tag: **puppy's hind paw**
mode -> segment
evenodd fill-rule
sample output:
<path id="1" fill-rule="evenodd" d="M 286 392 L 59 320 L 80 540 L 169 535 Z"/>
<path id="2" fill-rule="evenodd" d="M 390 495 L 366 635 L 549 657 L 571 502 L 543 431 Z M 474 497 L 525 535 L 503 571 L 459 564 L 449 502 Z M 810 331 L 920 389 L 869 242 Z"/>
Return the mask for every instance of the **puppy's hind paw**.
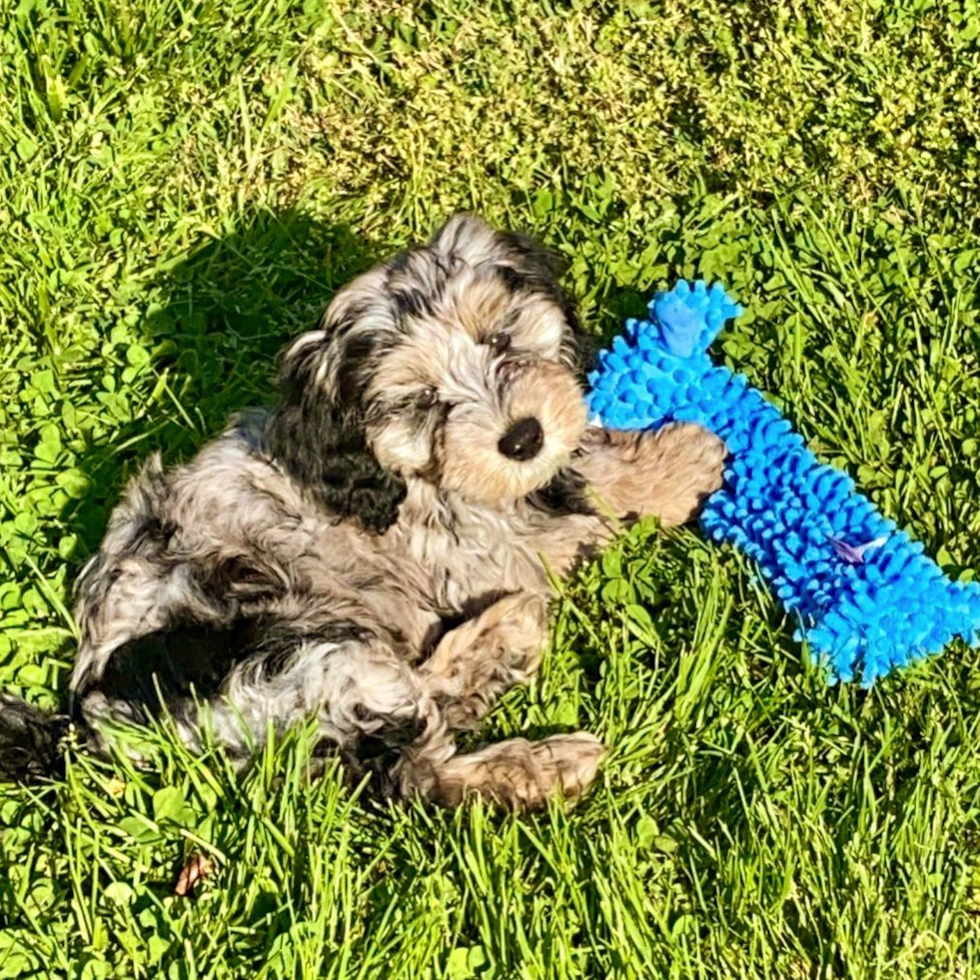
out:
<path id="1" fill-rule="evenodd" d="M 574 734 L 553 736 L 539 741 L 516 739 L 494 744 L 473 754 L 457 756 L 434 768 L 421 788 L 432 801 L 445 806 L 456 806 L 475 796 L 502 807 L 513 809 L 536 809 L 544 807 L 550 799 L 558 797 L 572 803 L 584 794 L 594 780 L 606 750 L 601 742 L 589 733 L 579 732 Z"/>
<path id="2" fill-rule="evenodd" d="M 553 780 L 553 789 L 559 790 L 564 799 L 571 802 L 581 797 L 592 784 L 607 750 L 597 737 L 586 731 L 565 735 L 555 735 L 533 744 L 533 751 L 539 758 L 542 770 L 546 775 L 545 781 Z"/>

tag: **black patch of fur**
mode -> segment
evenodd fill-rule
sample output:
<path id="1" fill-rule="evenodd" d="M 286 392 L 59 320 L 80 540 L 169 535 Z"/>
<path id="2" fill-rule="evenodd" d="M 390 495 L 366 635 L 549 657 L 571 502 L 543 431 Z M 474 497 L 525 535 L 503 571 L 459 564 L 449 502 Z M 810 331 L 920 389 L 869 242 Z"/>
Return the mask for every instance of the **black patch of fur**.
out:
<path id="1" fill-rule="evenodd" d="M 342 357 L 339 364 L 336 383 L 338 403 L 345 408 L 351 408 L 357 404 L 370 358 L 378 346 L 377 340 L 370 335 L 360 334 L 345 343 Z"/>
<path id="2" fill-rule="evenodd" d="M 324 347 L 311 345 L 286 363 L 282 378 L 283 400 L 272 412 L 264 436 L 264 449 L 330 513 L 341 520 L 356 519 L 366 530 L 381 533 L 397 520 L 399 506 L 406 495 L 406 483 L 396 475 L 382 468 L 366 443 L 362 429 L 363 413 L 359 403 L 344 405 L 329 395 L 315 379 L 316 372 L 326 354 Z M 353 352 L 355 360 L 364 353 L 359 348 Z M 340 374 L 346 370 L 341 364 Z"/>
<path id="3" fill-rule="evenodd" d="M 509 266 L 496 266 L 495 271 L 501 280 L 511 293 L 517 293 L 528 286 L 528 280 L 524 275 L 515 269 Z"/>
<path id="4" fill-rule="evenodd" d="M 396 777 L 398 763 L 405 747 L 420 738 L 425 729 L 425 722 L 420 716 L 414 716 L 407 719 L 388 716 L 374 716 L 381 723 L 377 734 L 363 734 L 351 745 L 339 752 L 348 779 L 354 786 L 367 776 L 370 796 L 379 800 L 392 799 L 398 795 L 399 789 Z"/>
<path id="5" fill-rule="evenodd" d="M 529 236 L 515 232 L 498 232 L 498 237 L 507 251 L 518 261 L 517 279 L 508 279 L 507 267 L 501 267 L 499 271 L 505 282 L 513 288 L 536 288 L 556 297 L 561 293 L 559 281 L 565 270 L 566 264 L 558 254 L 540 244 Z"/>
<path id="6" fill-rule="evenodd" d="M 249 657 L 261 659 L 264 675 L 272 676 L 281 672 L 299 647 L 312 643 L 323 643 L 338 644 L 348 642 L 366 643 L 376 636 L 370 630 L 350 620 L 341 618 L 318 623 L 312 627 L 287 620 L 277 620 L 262 622 L 254 632 L 254 638 L 249 647 Z"/>
<path id="7" fill-rule="evenodd" d="M 125 703 L 132 709 L 131 717 L 154 718 L 161 703 L 176 717 L 181 717 L 192 705 L 192 699 L 208 700 L 221 692 L 230 672 L 238 665 L 249 662 L 259 667 L 262 675 L 272 677 L 281 672 L 301 645 L 311 642 L 335 643 L 368 639 L 368 631 L 350 621 L 341 619 L 321 624 L 311 631 L 291 622 L 257 616 L 237 620 L 226 628 L 215 628 L 197 624 L 184 624 L 137 639 L 115 651 L 96 687 L 109 700 Z"/>
<path id="8" fill-rule="evenodd" d="M 149 717 L 156 716 L 161 702 L 174 712 L 192 695 L 205 699 L 216 693 L 231 669 L 242 660 L 253 635 L 254 623 L 242 620 L 225 629 L 217 629 L 195 624 L 180 625 L 139 638 L 118 648 L 109 660 L 101 678 L 94 686 L 110 700 L 123 702 Z M 86 688 L 75 693 L 80 697 L 92 689 Z"/>
<path id="9" fill-rule="evenodd" d="M 391 296 L 394 306 L 397 319 L 400 324 L 407 317 L 416 318 L 422 316 L 432 316 L 434 309 L 434 297 L 422 289 L 397 289 L 392 291 Z"/>
<path id="10" fill-rule="evenodd" d="M 401 327 L 407 319 L 433 315 L 443 291 L 448 271 L 436 255 L 427 255 L 426 274 L 418 285 L 408 285 L 413 280 L 410 275 L 402 275 L 411 267 L 416 256 L 423 252 L 422 248 L 412 247 L 395 256 L 386 263 L 388 270 L 386 289 L 396 323 Z M 435 276 L 431 275 L 433 265 L 436 271 Z"/>
<path id="11" fill-rule="evenodd" d="M 320 323 L 320 327 L 328 332 L 332 344 L 337 345 L 341 343 L 371 309 L 371 304 L 366 302 L 357 302 L 345 307 L 342 313 L 329 319 L 325 313 Z"/>
<path id="12" fill-rule="evenodd" d="M 597 513 L 587 497 L 587 481 L 574 470 L 565 469 L 558 472 L 549 484 L 529 495 L 528 500 L 534 507 L 555 516 L 562 516 L 574 514 L 591 515 Z"/>
<path id="13" fill-rule="evenodd" d="M 19 782 L 34 782 L 46 778 L 56 778 L 63 774 L 64 764 L 61 742 L 69 728 L 69 718 L 64 715 L 49 714 L 16 699 L 0 695 L 0 779 Z"/>

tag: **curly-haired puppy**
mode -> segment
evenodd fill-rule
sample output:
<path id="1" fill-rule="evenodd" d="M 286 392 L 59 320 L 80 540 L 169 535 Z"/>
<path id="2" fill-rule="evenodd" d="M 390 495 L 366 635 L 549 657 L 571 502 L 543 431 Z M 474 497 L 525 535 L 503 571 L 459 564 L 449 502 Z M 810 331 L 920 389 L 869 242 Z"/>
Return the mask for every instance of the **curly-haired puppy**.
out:
<path id="1" fill-rule="evenodd" d="M 228 751 L 246 758 L 270 731 L 313 714 L 325 744 L 335 746 L 355 774 L 373 773 L 387 790 L 454 806 L 471 793 L 511 806 L 539 806 L 554 792 L 575 799 L 593 781 L 604 747 L 587 732 L 500 742 L 470 754 L 457 754 L 453 733 L 474 726 L 505 689 L 534 675 L 547 642 L 548 567 L 563 573 L 615 533 L 617 520 L 652 513 L 668 526 L 685 522 L 720 483 L 725 447 L 716 437 L 693 425 L 674 425 L 649 434 L 588 428 L 576 368 L 577 324 L 557 282 L 554 258 L 519 235 L 494 231 L 478 218 L 453 218 L 429 241 L 363 274 L 338 293 L 317 329 L 296 339 L 282 355 L 282 399 L 273 409 L 247 414 L 187 464 L 166 471 L 154 457 L 131 483 L 110 520 L 104 543 L 78 580 L 76 615 L 82 635 L 71 685 L 76 720 L 97 750 L 106 721 L 144 719 L 165 703 L 188 745 L 199 747 L 206 724 Z M 48 770 L 64 719 L 45 717 L 8 699 L 0 732 L 0 766 L 23 775 Z"/>

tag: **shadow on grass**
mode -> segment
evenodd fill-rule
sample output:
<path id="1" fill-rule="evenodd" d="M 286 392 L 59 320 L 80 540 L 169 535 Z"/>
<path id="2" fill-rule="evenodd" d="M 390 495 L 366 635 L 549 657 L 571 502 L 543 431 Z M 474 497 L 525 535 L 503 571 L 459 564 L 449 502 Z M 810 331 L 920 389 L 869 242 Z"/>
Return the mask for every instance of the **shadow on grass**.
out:
<path id="1" fill-rule="evenodd" d="M 277 214 L 259 213 L 241 218 L 235 231 L 200 248 L 169 272 L 162 289 L 165 300 L 145 313 L 142 341 L 151 354 L 156 386 L 145 411 L 114 434 L 112 440 L 92 447 L 79 464 L 91 484 L 88 494 L 68 517 L 87 554 L 97 549 L 109 514 L 127 480 L 152 451 L 160 451 L 168 465 L 186 458 L 222 430 L 231 414 L 272 399 L 277 354 L 289 338 L 314 327 L 335 290 L 377 261 L 381 253 L 352 233 L 347 226 L 325 224 L 293 209 Z"/>

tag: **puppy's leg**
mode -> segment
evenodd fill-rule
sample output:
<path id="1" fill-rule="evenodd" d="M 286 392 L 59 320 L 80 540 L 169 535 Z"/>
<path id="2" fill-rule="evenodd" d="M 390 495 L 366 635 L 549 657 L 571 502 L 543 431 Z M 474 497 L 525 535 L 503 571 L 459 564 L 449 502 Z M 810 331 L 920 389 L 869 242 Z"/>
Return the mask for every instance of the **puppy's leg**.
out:
<path id="1" fill-rule="evenodd" d="M 320 689 L 323 704 L 320 710 L 323 733 L 341 746 L 345 759 L 361 772 L 372 772 L 405 795 L 419 794 L 440 805 L 456 806 L 471 794 L 508 807 L 542 807 L 553 794 L 572 801 L 584 793 L 594 778 L 605 749 L 594 736 L 584 733 L 557 736 L 538 742 L 517 739 L 496 744 L 473 754 L 457 755 L 446 713 L 428 691 L 433 677 L 412 669 L 382 645 L 364 644 L 333 652 L 326 664 L 310 669 L 308 654 L 297 660 L 298 675 L 284 686 L 279 696 L 289 702 L 289 692 L 302 690 L 307 698 L 316 690 L 318 674 L 324 674 Z"/>
<path id="2" fill-rule="evenodd" d="M 511 686 L 527 681 L 537 672 L 546 642 L 547 606 L 544 598 L 533 593 L 523 592 L 504 597 L 442 638 L 429 660 L 419 670 L 428 683 L 429 690 L 443 706 L 443 712 L 451 729 L 469 727 L 485 714 L 500 695 Z"/>
<path id="3" fill-rule="evenodd" d="M 409 756 L 409 764 L 403 772 L 403 791 L 419 793 L 438 805 L 454 807 L 473 797 L 514 809 L 543 807 L 551 797 L 560 796 L 569 801 L 574 801 L 584 794 L 594 780 L 605 749 L 596 737 L 583 731 L 568 735 L 558 735 L 539 741 L 514 739 L 494 744 L 474 753 L 458 755 L 444 761 L 434 762 L 427 758 L 425 750 Z"/>
<path id="4" fill-rule="evenodd" d="M 621 431 L 597 429 L 588 432 L 573 462 L 574 467 L 618 517 L 657 516 L 664 526 L 682 525 L 693 518 L 706 497 L 721 487 L 723 467 L 727 452 L 724 442 L 712 433 L 698 425 L 687 423 L 672 423 L 654 432 Z"/>
<path id="5" fill-rule="evenodd" d="M 401 771 L 402 793 L 419 794 L 441 806 L 456 806 L 473 796 L 511 808 L 535 808 L 543 806 L 552 795 L 572 801 L 582 795 L 593 781 L 605 751 L 599 740 L 587 733 L 554 736 L 540 741 L 514 739 L 491 745 L 475 753 L 447 756 L 447 748 L 452 745 L 448 731 L 433 727 L 434 736 L 423 737 L 407 749 Z M 547 610 L 545 598 L 531 593 L 517 593 L 499 600 L 476 617 L 446 635 L 419 673 L 442 708 L 441 715 L 449 731 L 474 724 L 508 686 L 528 680 L 537 671 L 546 642 Z"/>

